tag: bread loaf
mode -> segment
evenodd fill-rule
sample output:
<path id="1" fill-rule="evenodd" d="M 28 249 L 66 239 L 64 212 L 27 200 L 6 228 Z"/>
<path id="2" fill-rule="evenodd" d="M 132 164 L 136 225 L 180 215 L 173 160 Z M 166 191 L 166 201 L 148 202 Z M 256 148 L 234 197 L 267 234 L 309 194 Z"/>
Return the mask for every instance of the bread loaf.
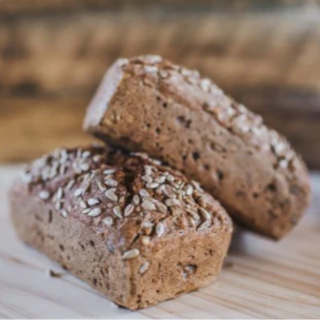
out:
<path id="1" fill-rule="evenodd" d="M 130 59 L 120 59 L 109 69 L 88 110 L 84 126 L 85 130 L 104 140 L 134 151 L 147 152 L 150 156 L 160 159 L 175 168 L 182 171 L 188 178 L 198 180 L 207 191 L 217 198 L 237 222 L 260 234 L 276 239 L 281 238 L 297 223 L 309 203 L 310 187 L 306 167 L 300 158 L 292 149 L 286 139 L 273 130 L 265 126 L 261 118 L 227 96 L 211 80 L 200 78 L 199 73 L 176 65 L 158 56 L 143 56 Z"/>
<path id="2" fill-rule="evenodd" d="M 224 209 L 195 182 L 187 180 L 183 175 L 168 168 L 142 154 L 127 154 L 122 151 L 108 147 L 91 147 L 66 150 L 60 149 L 36 161 L 28 167 L 22 177 L 16 181 L 10 192 L 11 215 L 15 227 L 21 239 L 36 248 L 118 304 L 133 310 L 149 306 L 203 286 L 214 280 L 219 273 L 229 245 L 233 224 Z"/>

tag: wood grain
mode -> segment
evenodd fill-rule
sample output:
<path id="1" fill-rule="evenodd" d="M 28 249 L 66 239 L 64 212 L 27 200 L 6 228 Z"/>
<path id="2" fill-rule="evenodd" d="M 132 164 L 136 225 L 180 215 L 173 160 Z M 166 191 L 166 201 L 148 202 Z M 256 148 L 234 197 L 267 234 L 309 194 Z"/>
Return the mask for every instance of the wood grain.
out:
<path id="1" fill-rule="evenodd" d="M 61 100 L 53 99 L 0 99 L 0 162 L 12 163 L 13 162 L 23 162 L 32 160 L 52 150 L 61 146 L 67 146 L 72 147 L 80 145 L 84 145 L 93 141 L 91 137 L 82 133 L 82 124 L 88 100 L 84 99 L 65 99 Z"/>
<path id="2" fill-rule="evenodd" d="M 242 232 L 235 236 L 226 264 L 218 281 L 207 287 L 179 298 L 139 312 L 131 312 L 117 307 L 77 279 L 66 273 L 61 268 L 30 248 L 21 243 L 16 237 L 10 223 L 6 193 L 15 176 L 21 171 L 21 167 L 11 166 L 0 166 L 0 201 L 2 205 L 0 215 L 0 317 L 9 318 L 157 318 L 293 318 L 320 318 L 320 271 L 319 267 L 320 253 L 318 246 L 320 239 L 320 174 L 312 174 L 313 202 L 306 216 L 293 232 L 280 242 L 276 243 Z M 48 269 L 63 273 L 61 278 L 50 278 L 45 274 Z"/>
<path id="3" fill-rule="evenodd" d="M 319 65 L 320 8 L 309 1 L 293 1 L 301 5 L 285 5 L 281 2 L 273 1 L 273 5 L 263 5 L 261 0 L 257 10 L 253 0 L 239 3 L 247 3 L 241 11 L 235 4 L 224 10 L 220 10 L 221 1 L 202 1 L 196 5 L 192 0 L 185 6 L 181 0 L 175 5 L 168 1 L 142 1 L 128 7 L 128 0 L 118 3 L 119 11 L 112 10 L 112 4 L 116 5 L 116 1 L 94 1 L 92 5 L 95 9 L 85 9 L 89 1 L 49 1 L 44 4 L 38 1 L 2 1 L 2 8 L 10 7 L 30 8 L 35 7 L 35 12 L 28 14 L 9 14 L 5 11 L 0 17 L 0 68 L 2 75 L 0 79 L 0 95 L 84 95 L 89 96 L 97 85 L 106 68 L 119 56 L 131 56 L 148 53 L 157 53 L 180 64 L 199 69 L 203 74 L 211 77 L 231 94 L 237 89 L 246 90 L 248 94 L 257 88 L 261 90 L 266 89 L 275 93 L 284 95 L 298 91 L 320 94 L 320 79 L 318 71 L 315 66 Z M 39 6 L 44 8 L 39 13 L 36 9 Z"/>

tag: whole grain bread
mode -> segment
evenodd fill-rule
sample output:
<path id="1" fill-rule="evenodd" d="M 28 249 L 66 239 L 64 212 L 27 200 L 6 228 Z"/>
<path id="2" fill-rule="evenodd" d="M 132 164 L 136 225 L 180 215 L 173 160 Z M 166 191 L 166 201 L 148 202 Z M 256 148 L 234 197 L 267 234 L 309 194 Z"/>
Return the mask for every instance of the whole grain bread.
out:
<path id="1" fill-rule="evenodd" d="M 219 273 L 228 248 L 232 231 L 232 222 L 220 204 L 202 190 L 198 183 L 187 180 L 183 175 L 168 168 L 142 154 L 131 154 L 109 147 L 92 147 L 73 149 L 60 149 L 36 161 L 28 167 L 22 177 L 16 181 L 10 192 L 11 216 L 18 234 L 22 240 L 36 248 L 118 304 L 133 310 L 149 306 L 203 286 L 214 280 Z"/>
<path id="2" fill-rule="evenodd" d="M 276 239 L 281 238 L 296 224 L 308 205 L 310 196 L 310 187 L 306 167 L 300 158 L 292 149 L 286 139 L 264 125 L 262 118 L 224 94 L 211 80 L 200 78 L 199 73 L 176 65 L 158 56 L 143 56 L 130 59 L 118 59 L 108 71 L 88 109 L 84 126 L 85 130 L 104 140 L 133 151 L 147 152 L 150 156 L 160 159 L 186 174 L 188 178 L 198 180 L 207 191 L 217 198 L 237 222 L 260 234 Z"/>

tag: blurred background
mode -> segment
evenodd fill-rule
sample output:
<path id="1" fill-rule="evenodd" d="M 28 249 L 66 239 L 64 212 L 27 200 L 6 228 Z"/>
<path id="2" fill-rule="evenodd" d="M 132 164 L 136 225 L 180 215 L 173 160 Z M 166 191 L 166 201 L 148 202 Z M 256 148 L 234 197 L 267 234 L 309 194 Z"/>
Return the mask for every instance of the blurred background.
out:
<path id="1" fill-rule="evenodd" d="M 303 156 L 311 169 L 320 168 L 319 140 L 320 136 L 320 1 L 241 0 L 237 1 L 191 0 L 44 0 L 0 0 L 0 163 L 25 162 L 61 145 L 72 146 L 89 142 L 90 138 L 81 132 L 82 122 L 87 105 L 108 66 L 117 58 L 149 53 L 161 55 L 183 65 L 200 70 L 203 75 L 210 77 L 230 95 L 265 117 L 266 123 L 285 134 L 294 146 Z"/>

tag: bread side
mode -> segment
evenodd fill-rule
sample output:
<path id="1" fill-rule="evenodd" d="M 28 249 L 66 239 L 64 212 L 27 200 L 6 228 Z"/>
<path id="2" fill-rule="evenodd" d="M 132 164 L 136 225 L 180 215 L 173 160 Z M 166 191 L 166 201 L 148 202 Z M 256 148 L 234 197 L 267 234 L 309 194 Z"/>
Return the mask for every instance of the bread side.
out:
<path id="1" fill-rule="evenodd" d="M 200 181 L 206 190 L 217 198 L 237 222 L 260 234 L 276 239 L 281 238 L 297 223 L 308 205 L 310 196 L 310 187 L 306 167 L 300 158 L 292 149 L 286 140 L 273 130 L 266 127 L 261 118 L 228 97 L 208 79 L 202 79 L 197 72 L 173 64 L 157 56 L 146 56 L 129 59 L 120 59 L 110 68 L 88 109 L 84 128 L 103 140 L 108 141 L 134 151 L 143 151 L 166 162 L 186 174 L 188 178 Z"/>
<path id="2" fill-rule="evenodd" d="M 184 176 L 151 160 L 144 155 L 129 155 L 112 148 L 91 147 L 70 150 L 62 149 L 37 161 L 28 168 L 22 178 L 16 181 L 10 192 L 11 215 L 15 227 L 22 240 L 35 247 L 101 292 L 114 302 L 133 310 L 149 306 L 203 286 L 215 279 L 219 273 L 230 242 L 232 227 L 230 219 L 219 203 L 202 191 L 197 183 L 188 181 Z"/>

